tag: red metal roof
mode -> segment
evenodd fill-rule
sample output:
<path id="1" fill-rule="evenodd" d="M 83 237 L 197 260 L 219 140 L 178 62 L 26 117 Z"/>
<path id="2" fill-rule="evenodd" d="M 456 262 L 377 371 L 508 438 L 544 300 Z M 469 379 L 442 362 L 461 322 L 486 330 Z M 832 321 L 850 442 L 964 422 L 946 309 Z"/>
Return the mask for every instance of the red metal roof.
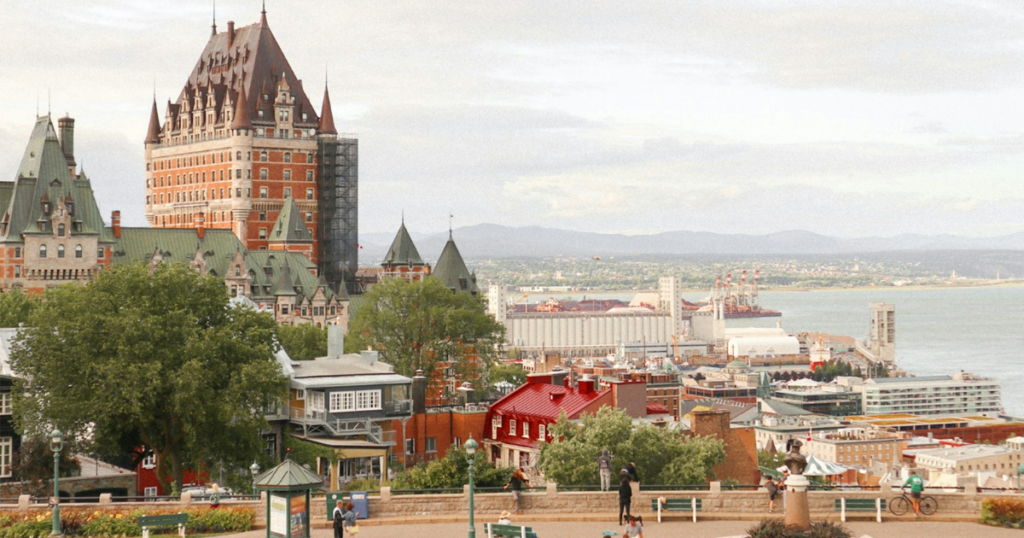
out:
<path id="1" fill-rule="evenodd" d="M 578 418 L 579 414 L 596 400 L 609 393 L 610 390 L 596 390 L 582 395 L 577 388 L 571 388 L 540 382 L 532 382 L 521 386 L 490 406 L 489 412 L 512 416 L 533 417 L 555 421 L 563 410 L 570 419 Z"/>
<path id="2" fill-rule="evenodd" d="M 669 409 L 665 405 L 656 403 L 648 403 L 646 406 L 646 411 L 647 415 L 669 414 Z"/>

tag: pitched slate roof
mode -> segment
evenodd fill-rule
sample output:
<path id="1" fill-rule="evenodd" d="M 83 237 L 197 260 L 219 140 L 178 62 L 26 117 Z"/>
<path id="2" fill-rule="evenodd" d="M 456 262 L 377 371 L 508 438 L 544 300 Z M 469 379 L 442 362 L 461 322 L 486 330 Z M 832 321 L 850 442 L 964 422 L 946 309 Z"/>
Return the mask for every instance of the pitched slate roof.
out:
<path id="1" fill-rule="evenodd" d="M 403 221 L 382 263 L 384 267 L 395 266 L 423 266 L 424 263 Z"/>
<path id="2" fill-rule="evenodd" d="M 300 253 L 277 251 L 258 250 L 245 252 L 246 267 L 249 271 L 251 294 L 254 300 L 268 300 L 284 290 L 280 287 L 282 283 L 282 276 L 287 266 L 288 282 L 292 283 L 293 291 L 301 301 L 309 301 L 316 292 L 318 287 L 323 287 L 327 301 L 337 295 L 312 272 L 316 267 L 310 260 Z M 344 300 L 343 294 L 337 300 Z"/>
<path id="3" fill-rule="evenodd" d="M 302 214 L 297 205 L 292 197 L 287 197 L 277 219 L 270 232 L 269 241 L 274 242 L 287 242 L 291 243 L 312 242 L 312 235 L 304 222 Z"/>
<path id="4" fill-rule="evenodd" d="M 441 279 L 448 289 L 458 292 L 462 291 L 475 294 L 479 292 L 475 275 L 469 271 L 451 235 L 450 236 L 432 272 L 432 276 Z"/>
<path id="5" fill-rule="evenodd" d="M 244 251 L 245 247 L 230 229 L 206 229 L 201 239 L 195 229 L 147 228 L 121 227 L 121 238 L 116 239 L 114 250 L 114 263 L 150 262 L 158 251 L 164 263 L 190 263 L 198 249 L 203 253 L 207 269 L 210 273 L 222 277 L 226 277 L 231 260 L 236 251 Z"/>
<path id="6" fill-rule="evenodd" d="M 112 241 L 113 237 L 105 228 L 94 197 L 90 183 L 84 174 L 77 178 L 71 172 L 50 117 L 44 116 L 37 119 L 18 170 L 17 176 L 13 182 L 0 182 L 0 209 L 4 212 L 0 220 L 8 224 L 6 232 L 0 237 L 2 241 L 21 242 L 23 233 L 53 233 L 39 227 L 40 220 L 49 223 L 51 217 L 44 214 L 43 201 L 51 202 L 51 210 L 55 211 L 60 200 L 72 204 L 71 229 L 67 232 L 71 235 L 98 235 L 101 242 Z M 80 230 L 75 227 L 80 224 Z"/>
<path id="7" fill-rule="evenodd" d="M 321 486 L 324 478 L 290 459 L 285 459 L 283 462 L 260 475 L 255 480 L 256 489 L 273 490 L 295 490 L 308 489 Z"/>
<path id="8" fill-rule="evenodd" d="M 234 29 L 233 37 L 226 32 L 212 34 L 172 110 L 176 115 L 184 101 L 192 101 L 197 94 L 205 97 L 210 88 L 222 92 L 216 96 L 219 105 L 228 89 L 232 96 L 235 100 L 239 94 L 248 101 L 246 109 L 252 119 L 258 117 L 257 111 L 264 110 L 264 116 L 270 124 L 275 120 L 274 107 L 278 82 L 283 78 L 294 98 L 296 122 L 318 125 L 319 118 L 266 21 L 265 15 L 258 23 Z M 300 121 L 303 113 L 307 115 L 305 122 Z"/>

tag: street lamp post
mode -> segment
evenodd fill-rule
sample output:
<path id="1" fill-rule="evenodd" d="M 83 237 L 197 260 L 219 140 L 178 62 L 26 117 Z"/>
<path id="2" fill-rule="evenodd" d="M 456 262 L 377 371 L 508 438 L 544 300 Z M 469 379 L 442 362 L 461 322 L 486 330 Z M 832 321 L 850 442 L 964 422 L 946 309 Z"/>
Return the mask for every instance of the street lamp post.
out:
<path id="1" fill-rule="evenodd" d="M 260 467 L 255 460 L 249 468 L 252 476 L 253 484 L 253 494 L 256 495 L 256 479 L 260 471 Z"/>
<path id="2" fill-rule="evenodd" d="M 472 437 L 470 433 L 469 439 L 465 442 L 464 447 L 466 451 L 469 465 L 469 517 L 468 538 L 475 538 L 474 507 L 474 475 L 475 456 L 478 443 Z"/>
<path id="3" fill-rule="evenodd" d="M 59 463 L 60 453 L 63 448 L 63 435 L 61 431 L 55 428 L 52 432 L 50 438 L 50 446 L 54 459 L 54 490 L 52 504 L 53 504 L 52 515 L 53 523 L 51 536 L 61 536 L 60 519 L 59 492 Z"/>

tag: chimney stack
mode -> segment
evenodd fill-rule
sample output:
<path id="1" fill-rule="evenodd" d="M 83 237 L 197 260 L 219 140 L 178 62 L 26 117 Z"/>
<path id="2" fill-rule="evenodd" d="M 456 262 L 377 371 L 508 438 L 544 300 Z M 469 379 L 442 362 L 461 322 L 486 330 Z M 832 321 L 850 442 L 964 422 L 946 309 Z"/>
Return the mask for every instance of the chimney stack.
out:
<path id="1" fill-rule="evenodd" d="M 196 229 L 198 237 L 203 240 L 205 233 L 205 216 L 203 212 L 199 212 L 193 216 L 193 224 Z"/>
<path id="2" fill-rule="evenodd" d="M 413 414 L 421 414 L 425 413 L 425 403 L 427 383 L 427 379 L 422 370 L 416 370 L 413 380 L 411 389 L 411 393 L 413 409 Z"/>
<path id="3" fill-rule="evenodd" d="M 233 43 L 235 35 L 235 25 L 234 21 L 228 21 L 227 26 L 227 34 L 228 46 L 229 50 Z"/>
<path id="4" fill-rule="evenodd" d="M 121 216 L 119 210 L 112 211 L 111 221 L 111 225 L 113 230 L 113 234 L 115 238 L 121 238 Z"/>
<path id="5" fill-rule="evenodd" d="M 75 120 L 68 116 L 58 119 L 58 125 L 60 137 L 60 144 L 68 166 L 74 170 L 76 165 L 74 157 L 74 124 Z"/>

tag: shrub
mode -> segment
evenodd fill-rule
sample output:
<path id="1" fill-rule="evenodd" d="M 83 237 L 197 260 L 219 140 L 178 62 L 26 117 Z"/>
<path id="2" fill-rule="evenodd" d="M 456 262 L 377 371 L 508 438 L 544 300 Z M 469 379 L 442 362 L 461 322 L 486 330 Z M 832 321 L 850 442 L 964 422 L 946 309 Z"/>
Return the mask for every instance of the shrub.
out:
<path id="1" fill-rule="evenodd" d="M 381 486 L 379 479 L 366 478 L 364 479 L 357 479 L 350 482 L 341 489 L 344 491 L 379 491 Z"/>
<path id="2" fill-rule="evenodd" d="M 31 519 L 32 520 L 16 522 L 0 530 L 0 538 L 41 538 L 49 535 L 52 530 L 52 522 L 49 520 L 38 521 Z"/>
<path id="3" fill-rule="evenodd" d="M 80 533 L 81 536 L 112 538 L 126 536 L 137 536 L 141 535 L 141 529 L 136 525 L 135 517 L 131 516 L 126 517 L 121 514 L 101 514 L 81 526 Z"/>
<path id="4" fill-rule="evenodd" d="M 989 498 L 982 501 L 981 519 L 982 523 L 1011 528 L 1020 528 L 1024 527 L 1024 500 L 1016 498 L 1005 498 L 995 499 Z"/>
<path id="5" fill-rule="evenodd" d="M 230 508 L 221 507 L 216 509 L 204 508 L 188 510 L 189 518 L 186 527 L 188 531 L 200 533 L 242 532 L 251 530 L 253 524 L 255 520 L 255 511 L 251 508 L 234 507 Z"/>
<path id="6" fill-rule="evenodd" d="M 809 529 L 804 530 L 786 525 L 783 520 L 772 519 L 763 520 L 746 531 L 750 538 L 851 538 L 852 534 L 850 530 L 840 523 L 827 521 L 813 521 Z"/>

